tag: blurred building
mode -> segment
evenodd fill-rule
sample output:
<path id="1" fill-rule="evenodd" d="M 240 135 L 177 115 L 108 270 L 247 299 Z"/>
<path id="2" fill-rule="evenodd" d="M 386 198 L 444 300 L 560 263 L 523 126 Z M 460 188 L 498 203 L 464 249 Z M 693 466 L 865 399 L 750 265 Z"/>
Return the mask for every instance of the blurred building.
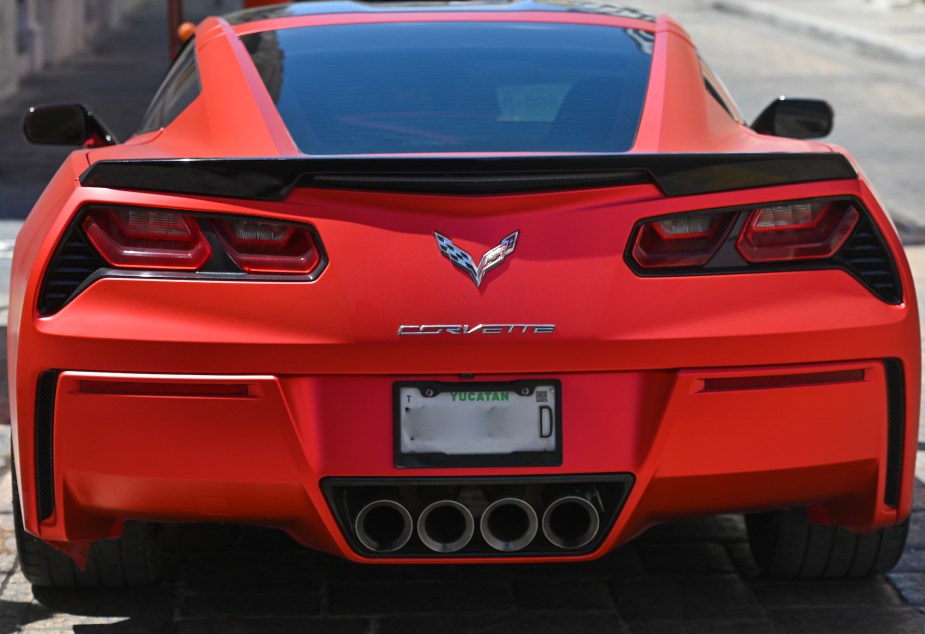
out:
<path id="1" fill-rule="evenodd" d="M 95 37 L 117 25 L 123 16 L 139 0 L 0 0 L 0 99 L 16 90 L 20 77 L 60 63 L 77 53 L 86 50 Z"/>

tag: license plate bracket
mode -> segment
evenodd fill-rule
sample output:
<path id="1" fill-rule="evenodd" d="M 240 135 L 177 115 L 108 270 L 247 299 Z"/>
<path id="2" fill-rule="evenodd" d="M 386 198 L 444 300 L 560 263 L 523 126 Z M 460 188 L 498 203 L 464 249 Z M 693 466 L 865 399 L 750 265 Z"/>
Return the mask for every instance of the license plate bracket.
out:
<path id="1" fill-rule="evenodd" d="M 561 381 L 554 379 L 532 379 L 502 382 L 463 382 L 403 381 L 394 383 L 394 450 L 395 466 L 402 468 L 455 468 L 510 466 L 558 466 L 562 464 L 562 404 Z"/>

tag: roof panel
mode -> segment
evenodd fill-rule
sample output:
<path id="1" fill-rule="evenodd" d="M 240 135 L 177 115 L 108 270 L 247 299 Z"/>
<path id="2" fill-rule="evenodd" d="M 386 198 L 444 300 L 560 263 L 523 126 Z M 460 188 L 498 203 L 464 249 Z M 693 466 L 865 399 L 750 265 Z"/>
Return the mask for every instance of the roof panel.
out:
<path id="1" fill-rule="evenodd" d="M 286 17 L 346 13 L 449 11 L 471 10 L 476 11 L 553 11 L 603 14 L 651 22 L 655 22 L 655 16 L 640 10 L 604 0 L 472 0 L 363 2 L 354 0 L 308 0 L 289 4 L 234 12 L 224 17 L 234 26 L 259 21 Z"/>

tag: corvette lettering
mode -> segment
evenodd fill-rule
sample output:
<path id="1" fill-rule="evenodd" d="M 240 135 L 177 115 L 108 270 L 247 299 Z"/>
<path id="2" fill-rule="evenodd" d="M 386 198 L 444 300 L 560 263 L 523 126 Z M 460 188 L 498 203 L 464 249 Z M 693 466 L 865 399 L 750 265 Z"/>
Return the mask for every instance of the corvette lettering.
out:
<path id="1" fill-rule="evenodd" d="M 485 335 L 500 334 L 549 334 L 554 332 L 556 327 L 554 324 L 479 324 L 475 325 L 445 324 L 437 325 L 425 324 L 423 325 L 401 325 L 398 329 L 398 335 L 402 336 L 409 335 L 438 335 L 442 334 L 457 335 L 466 335 L 481 334 Z"/>

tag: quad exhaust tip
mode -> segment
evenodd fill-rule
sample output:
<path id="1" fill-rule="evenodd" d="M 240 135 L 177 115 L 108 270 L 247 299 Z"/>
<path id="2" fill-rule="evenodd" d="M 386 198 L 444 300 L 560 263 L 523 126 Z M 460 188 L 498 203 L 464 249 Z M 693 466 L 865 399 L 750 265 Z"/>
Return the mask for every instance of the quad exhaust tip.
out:
<path id="1" fill-rule="evenodd" d="M 431 550 L 440 553 L 450 553 L 458 551 L 466 546 L 474 536 L 475 524 L 472 513 L 466 506 L 454 500 L 445 499 L 434 502 L 426 507 L 421 513 L 417 522 L 418 535 L 422 543 Z"/>
<path id="2" fill-rule="evenodd" d="M 588 499 L 577 495 L 568 495 L 553 500 L 548 506 L 543 514 L 542 523 L 543 532 L 547 540 L 552 544 L 562 549 L 572 550 L 584 547 L 594 539 L 600 529 L 600 520 L 598 510 Z"/>
<path id="3" fill-rule="evenodd" d="M 399 550 L 407 544 L 411 537 L 413 529 L 413 524 L 411 514 L 402 504 L 390 499 L 380 499 L 370 502 L 361 508 L 355 519 L 354 526 L 357 537 L 363 546 L 374 552 L 381 553 L 389 553 Z"/>
<path id="4" fill-rule="evenodd" d="M 507 497 L 495 501 L 486 508 L 481 518 L 480 529 L 483 538 L 488 545 L 496 550 L 504 552 L 514 552 L 520 550 L 532 542 L 538 530 L 538 521 L 536 512 L 530 504 L 519 498 Z"/>

